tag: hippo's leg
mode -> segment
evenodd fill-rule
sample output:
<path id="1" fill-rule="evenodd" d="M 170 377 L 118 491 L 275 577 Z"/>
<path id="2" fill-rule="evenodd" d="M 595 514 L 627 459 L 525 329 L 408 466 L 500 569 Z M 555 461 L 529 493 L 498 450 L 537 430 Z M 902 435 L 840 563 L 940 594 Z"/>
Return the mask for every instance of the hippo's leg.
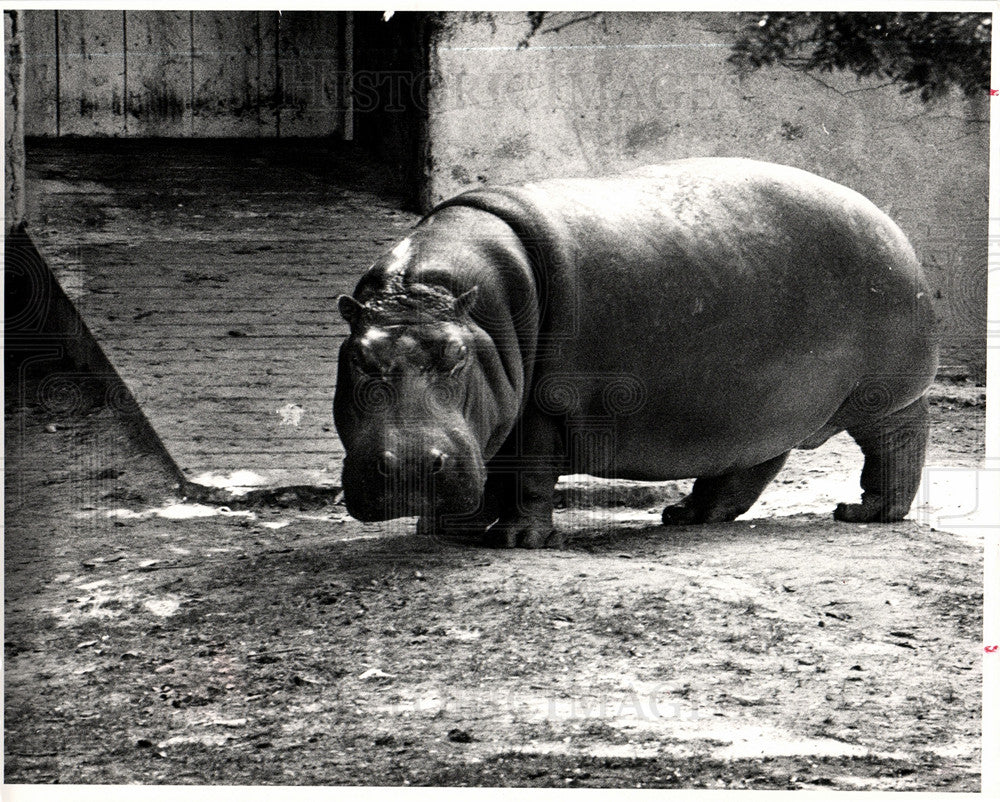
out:
<path id="1" fill-rule="evenodd" d="M 488 545 L 504 548 L 560 548 L 563 544 L 561 536 L 553 530 L 553 500 L 555 485 L 560 475 L 558 453 L 562 443 L 558 425 L 553 419 L 528 407 L 519 423 L 520 439 L 515 431 L 504 450 L 504 455 L 491 470 L 505 473 L 505 494 L 500 498 L 499 519 L 488 531 L 486 541 Z"/>
<path id="2" fill-rule="evenodd" d="M 701 477 L 696 480 L 690 494 L 677 504 L 666 507 L 663 513 L 663 523 L 667 525 L 685 525 L 732 521 L 738 516 L 750 509 L 766 487 L 783 466 L 788 456 L 787 452 L 772 459 L 749 468 L 735 471 L 715 477 Z"/>
<path id="3" fill-rule="evenodd" d="M 562 546 L 562 537 L 553 529 L 553 494 L 559 471 L 543 467 L 520 471 L 514 483 L 517 489 L 501 513 L 500 518 L 489 530 L 487 540 L 489 545 L 504 548 L 541 548 L 545 547 L 558 548 Z"/>
<path id="4" fill-rule="evenodd" d="M 849 433 L 859 445 L 865 458 L 861 479 L 862 500 L 860 504 L 839 503 L 834 512 L 834 519 L 850 522 L 885 522 L 901 520 L 908 512 L 917 491 L 921 478 L 929 429 L 927 401 L 924 397 L 874 424 L 848 429 Z"/>

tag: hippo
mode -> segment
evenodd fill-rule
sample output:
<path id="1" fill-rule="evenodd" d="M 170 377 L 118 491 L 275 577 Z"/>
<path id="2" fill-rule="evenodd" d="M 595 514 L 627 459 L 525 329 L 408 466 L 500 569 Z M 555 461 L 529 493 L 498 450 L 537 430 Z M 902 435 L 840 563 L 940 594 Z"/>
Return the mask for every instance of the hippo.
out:
<path id="1" fill-rule="evenodd" d="M 938 325 L 926 279 L 907 237 L 874 203 L 850 189 L 800 169 L 734 157 L 679 160 L 613 177 L 552 179 L 516 186 L 479 187 L 439 204 L 400 242 L 376 261 L 337 307 L 351 330 L 340 350 L 334 405 L 335 425 L 346 450 L 341 481 L 348 513 L 363 522 L 417 515 L 420 532 L 478 538 L 501 547 L 558 547 L 562 541 L 553 529 L 553 495 L 558 476 L 575 472 L 617 479 L 660 480 L 695 478 L 691 493 L 662 512 L 664 525 L 689 525 L 730 521 L 749 510 L 795 448 L 815 448 L 845 429 L 864 453 L 860 503 L 839 503 L 832 516 L 844 522 L 894 522 L 906 516 L 920 481 L 928 433 L 926 391 L 938 367 Z"/>

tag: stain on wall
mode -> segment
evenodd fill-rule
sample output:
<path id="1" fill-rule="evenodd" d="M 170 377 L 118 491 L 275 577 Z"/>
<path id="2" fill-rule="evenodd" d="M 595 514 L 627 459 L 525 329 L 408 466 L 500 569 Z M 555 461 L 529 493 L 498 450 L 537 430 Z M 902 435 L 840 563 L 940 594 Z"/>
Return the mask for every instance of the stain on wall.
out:
<path id="1" fill-rule="evenodd" d="M 346 12 L 201 11 L 34 10 L 25 12 L 27 97 L 26 132 L 29 136 L 247 137 L 336 135 L 344 131 L 348 104 L 344 34 Z"/>
<path id="2" fill-rule="evenodd" d="M 635 156 L 643 151 L 654 147 L 666 139 L 670 132 L 668 124 L 660 119 L 653 119 L 634 125 L 626 131 L 622 150 L 629 156 Z M 680 127 L 678 122 L 675 126 Z"/>

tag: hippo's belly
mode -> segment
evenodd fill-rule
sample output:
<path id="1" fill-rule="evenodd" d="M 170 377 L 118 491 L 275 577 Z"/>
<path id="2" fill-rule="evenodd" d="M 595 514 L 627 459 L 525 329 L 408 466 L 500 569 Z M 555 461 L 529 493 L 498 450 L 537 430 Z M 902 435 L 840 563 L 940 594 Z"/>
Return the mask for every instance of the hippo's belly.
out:
<path id="1" fill-rule="evenodd" d="M 828 423 L 852 391 L 856 378 L 843 372 L 825 376 L 808 385 L 809 392 L 803 392 L 803 383 L 810 378 L 805 371 L 797 371 L 798 382 L 765 370 L 754 376 L 755 381 L 733 381 L 727 387 L 707 383 L 696 390 L 689 386 L 685 395 L 678 396 L 675 388 L 651 386 L 649 400 L 637 413 L 609 416 L 609 452 L 607 465 L 579 466 L 578 471 L 625 478 L 658 480 L 717 475 L 733 469 L 754 466 L 796 447 Z"/>
<path id="2" fill-rule="evenodd" d="M 549 373 L 539 381 L 538 389 L 561 388 L 561 398 L 579 399 L 576 409 L 567 413 L 568 452 L 574 472 L 617 478 L 657 480 L 716 475 L 732 469 L 753 466 L 794 448 L 829 423 L 861 379 L 862 352 L 842 346 L 820 355 L 789 355 L 785 361 L 738 371 L 732 366 L 725 372 L 700 371 L 697 364 L 662 360 L 652 366 L 644 359 L 595 376 L 571 380 L 569 375 L 586 376 L 584 370 Z"/>

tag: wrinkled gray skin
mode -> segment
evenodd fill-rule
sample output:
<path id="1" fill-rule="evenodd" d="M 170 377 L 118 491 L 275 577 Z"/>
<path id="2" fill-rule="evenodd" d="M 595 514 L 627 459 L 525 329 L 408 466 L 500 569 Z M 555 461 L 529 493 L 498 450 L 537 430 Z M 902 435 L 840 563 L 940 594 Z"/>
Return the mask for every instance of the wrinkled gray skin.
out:
<path id="1" fill-rule="evenodd" d="M 346 451 L 343 480 L 347 509 L 362 521 L 419 514 L 425 533 L 483 535 L 494 545 L 533 547 L 559 544 L 552 528 L 552 495 L 560 473 L 654 480 L 697 477 L 690 496 L 663 511 L 666 525 L 728 521 L 748 510 L 794 448 L 813 448 L 845 428 L 864 451 L 861 503 L 839 504 L 833 515 L 843 521 L 893 521 L 906 515 L 919 484 L 927 435 L 926 391 L 937 366 L 936 322 L 927 285 L 909 242 L 893 222 L 859 194 L 801 170 L 739 159 L 694 159 L 605 179 L 571 179 L 472 191 L 439 205 L 398 247 L 378 260 L 339 306 L 352 331 L 341 349 L 334 414 Z"/>

